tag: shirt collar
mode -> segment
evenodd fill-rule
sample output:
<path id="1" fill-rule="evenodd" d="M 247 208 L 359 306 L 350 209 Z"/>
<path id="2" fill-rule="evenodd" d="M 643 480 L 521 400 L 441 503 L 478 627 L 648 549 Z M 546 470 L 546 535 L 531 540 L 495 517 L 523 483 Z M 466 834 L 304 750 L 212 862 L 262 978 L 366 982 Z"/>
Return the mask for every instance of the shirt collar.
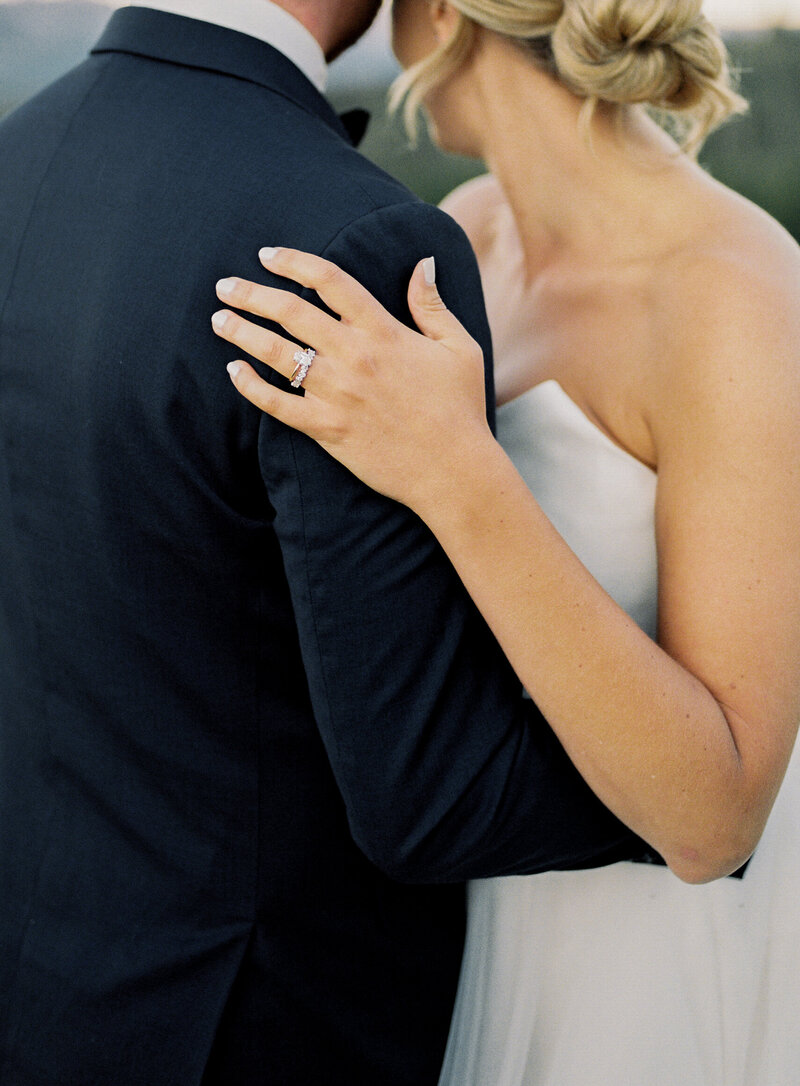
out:
<path id="1" fill-rule="evenodd" d="M 280 51 L 300 69 L 319 91 L 324 93 L 327 82 L 327 64 L 321 47 L 311 33 L 295 18 L 271 0 L 211 0 L 130 0 L 129 6 L 144 7 L 219 25 L 264 41 Z"/>

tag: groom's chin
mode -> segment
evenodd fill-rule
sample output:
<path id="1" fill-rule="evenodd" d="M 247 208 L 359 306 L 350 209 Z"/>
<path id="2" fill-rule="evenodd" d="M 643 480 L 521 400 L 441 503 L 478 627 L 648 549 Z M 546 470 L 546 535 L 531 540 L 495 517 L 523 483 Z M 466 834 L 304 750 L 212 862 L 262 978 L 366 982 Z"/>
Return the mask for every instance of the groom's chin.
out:
<path id="1" fill-rule="evenodd" d="M 371 26 L 375 19 L 381 6 L 381 0 L 352 0 L 350 5 L 352 9 L 351 18 L 344 26 L 342 37 L 326 52 L 326 60 L 330 63 L 352 46 L 357 43 Z"/>

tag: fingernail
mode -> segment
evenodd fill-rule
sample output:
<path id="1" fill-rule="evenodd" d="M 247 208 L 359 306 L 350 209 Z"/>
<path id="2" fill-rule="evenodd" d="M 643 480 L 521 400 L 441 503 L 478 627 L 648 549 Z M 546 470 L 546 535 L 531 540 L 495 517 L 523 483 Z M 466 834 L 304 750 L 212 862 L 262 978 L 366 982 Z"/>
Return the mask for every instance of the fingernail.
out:
<path id="1" fill-rule="evenodd" d="M 217 330 L 222 330 L 227 322 L 228 318 L 228 313 L 224 311 L 219 311 L 214 313 L 211 319 L 213 327 Z"/>
<path id="2" fill-rule="evenodd" d="M 432 256 L 423 261 L 423 266 L 424 276 L 426 284 L 430 286 L 435 285 L 436 281 L 436 267 L 435 258 Z"/>
<path id="3" fill-rule="evenodd" d="M 242 367 L 242 363 L 239 361 L 233 361 L 227 365 L 227 371 L 231 377 L 231 378 L 235 378 L 240 371 Z"/>
<path id="4" fill-rule="evenodd" d="M 236 278 L 226 278 L 217 282 L 216 289 L 218 295 L 228 295 L 232 294 L 236 286 Z"/>
<path id="5" fill-rule="evenodd" d="M 262 263 L 266 263 L 274 259 L 279 250 L 274 247 L 264 247 L 259 252 L 259 257 Z"/>

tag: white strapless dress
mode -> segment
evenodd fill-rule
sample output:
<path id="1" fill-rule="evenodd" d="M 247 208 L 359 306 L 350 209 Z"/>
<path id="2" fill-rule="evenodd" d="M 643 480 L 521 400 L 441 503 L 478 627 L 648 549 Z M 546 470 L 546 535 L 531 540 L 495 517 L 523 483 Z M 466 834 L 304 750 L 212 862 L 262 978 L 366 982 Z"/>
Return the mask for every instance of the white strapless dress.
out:
<path id="1" fill-rule="evenodd" d="M 469 887 L 468 933 L 459 991 L 440 1086 L 800 1086 L 800 759 L 796 755 L 762 840 L 742 880 L 727 878 L 701 887 L 682 884 L 667 868 L 623 862 L 601 869 L 475 881 Z M 544 382 L 498 410 L 498 436 L 552 522 L 599 582 L 651 636 L 656 630 L 657 574 L 654 521 L 655 475 L 598 429 L 555 381 Z"/>

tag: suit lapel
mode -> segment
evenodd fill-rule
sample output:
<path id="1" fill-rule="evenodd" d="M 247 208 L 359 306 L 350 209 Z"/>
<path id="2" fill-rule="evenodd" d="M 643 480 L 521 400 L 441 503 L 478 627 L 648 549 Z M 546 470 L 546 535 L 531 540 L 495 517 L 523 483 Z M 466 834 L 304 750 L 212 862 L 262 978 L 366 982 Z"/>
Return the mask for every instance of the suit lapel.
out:
<path id="1" fill-rule="evenodd" d="M 146 8 L 131 7 L 115 11 L 92 54 L 125 53 L 186 67 L 210 71 L 260 85 L 280 95 L 321 119 L 349 142 L 353 142 L 347 129 L 329 103 L 297 66 L 278 50 L 256 38 L 209 23 Z"/>

